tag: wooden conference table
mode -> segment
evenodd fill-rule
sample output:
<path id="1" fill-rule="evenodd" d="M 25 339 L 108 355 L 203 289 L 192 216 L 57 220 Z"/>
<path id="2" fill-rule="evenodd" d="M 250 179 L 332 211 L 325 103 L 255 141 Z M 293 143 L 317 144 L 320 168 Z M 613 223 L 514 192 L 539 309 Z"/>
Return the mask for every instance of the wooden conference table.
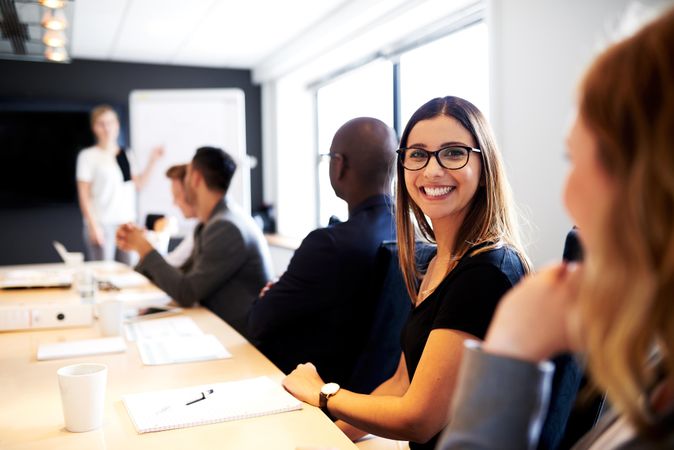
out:
<path id="1" fill-rule="evenodd" d="M 234 357 L 223 360 L 144 367 L 134 343 L 127 341 L 127 351 L 123 353 L 46 361 L 36 361 L 37 348 L 40 344 L 101 337 L 97 324 L 89 327 L 0 332 L 0 449 L 52 449 L 85 450 L 180 449 L 356 449 L 355 445 L 317 408 L 305 404 L 302 410 L 243 420 L 138 435 L 120 398 L 125 394 L 235 380 L 265 375 L 280 382 L 284 375 L 236 331 L 205 308 L 186 309 L 184 314 L 192 318 L 204 333 L 215 335 Z M 103 428 L 85 433 L 72 433 L 65 430 L 56 372 L 59 367 L 81 362 L 102 363 L 108 365 L 108 377 Z M 0 290 L 0 304 L 80 301 L 73 289 L 27 289 L 23 290 Z M 92 265 L 99 272 L 107 270 L 130 270 L 122 265 Z M 146 291 L 157 288 L 149 285 L 135 289 Z M 99 292 L 100 300 L 115 293 Z M 24 269 L 31 266 L 13 266 Z"/>

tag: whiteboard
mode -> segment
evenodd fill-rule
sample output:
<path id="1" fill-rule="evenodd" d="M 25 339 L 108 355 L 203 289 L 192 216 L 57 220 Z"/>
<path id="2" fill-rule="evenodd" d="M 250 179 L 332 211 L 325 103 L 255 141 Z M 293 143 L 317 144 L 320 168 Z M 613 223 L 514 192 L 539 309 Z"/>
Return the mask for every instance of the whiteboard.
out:
<path id="1" fill-rule="evenodd" d="M 164 147 L 166 153 L 157 162 L 148 182 L 138 195 L 139 222 L 144 223 L 147 214 L 163 214 L 176 217 L 183 233 L 192 227 L 173 203 L 169 180 L 165 175 L 167 168 L 176 164 L 189 163 L 198 147 L 209 146 L 222 148 L 232 156 L 238 165 L 227 195 L 228 200 L 238 203 L 246 212 L 250 213 L 250 164 L 246 154 L 245 131 L 245 96 L 241 89 L 189 89 L 185 90 L 133 90 L 130 95 L 130 127 L 131 147 L 136 157 L 139 170 L 145 170 L 151 150 L 160 145 Z"/>

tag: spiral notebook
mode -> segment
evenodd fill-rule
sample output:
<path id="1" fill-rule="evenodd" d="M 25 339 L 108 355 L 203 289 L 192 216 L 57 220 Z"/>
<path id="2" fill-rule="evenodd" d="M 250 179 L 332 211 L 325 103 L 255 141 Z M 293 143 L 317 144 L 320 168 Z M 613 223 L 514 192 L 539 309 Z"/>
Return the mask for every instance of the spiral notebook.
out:
<path id="1" fill-rule="evenodd" d="M 261 416 L 297 410 L 302 408 L 301 402 L 285 391 L 281 385 L 267 377 L 257 377 L 257 378 L 177 389 L 147 392 L 123 396 L 123 402 L 138 433 L 142 433 L 189 427 Z"/>

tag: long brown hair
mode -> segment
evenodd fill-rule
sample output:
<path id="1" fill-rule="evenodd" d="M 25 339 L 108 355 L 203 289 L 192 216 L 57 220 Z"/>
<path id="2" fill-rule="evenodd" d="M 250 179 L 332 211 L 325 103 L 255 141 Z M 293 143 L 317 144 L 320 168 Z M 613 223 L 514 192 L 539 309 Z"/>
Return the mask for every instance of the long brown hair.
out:
<path id="1" fill-rule="evenodd" d="M 597 141 L 599 161 L 614 182 L 615 194 L 607 217 L 603 217 L 603 232 L 588 258 L 579 302 L 581 338 L 588 354 L 589 368 L 597 385 L 607 391 L 613 405 L 624 413 L 641 431 L 648 426 L 651 416 L 644 400 L 653 378 L 647 364 L 648 355 L 658 345 L 669 380 L 674 381 L 674 213 L 674 8 L 631 37 L 605 50 L 590 67 L 580 86 L 579 113 Z"/>
<path id="2" fill-rule="evenodd" d="M 529 271 L 530 264 L 520 242 L 511 191 L 504 170 L 502 160 L 490 127 L 480 110 L 471 103 L 458 97 L 448 96 L 443 98 L 435 98 L 420 107 L 411 117 L 402 134 L 400 146 L 406 148 L 409 135 L 414 126 L 420 121 L 443 115 L 456 119 L 472 136 L 481 152 L 482 164 L 481 178 L 478 189 L 469 206 L 469 210 L 458 232 L 453 252 L 457 261 L 473 246 L 485 243 L 486 245 L 475 251 L 474 255 L 507 244 L 517 251 L 526 270 Z M 421 209 L 411 198 L 405 184 L 403 163 L 399 158 L 397 163 L 396 200 L 396 217 L 399 260 L 408 293 L 416 303 L 418 283 L 421 277 L 421 272 L 415 261 L 415 247 L 416 229 L 412 217 L 416 223 L 421 236 L 430 242 L 435 242 L 435 235 L 431 225 Z"/>

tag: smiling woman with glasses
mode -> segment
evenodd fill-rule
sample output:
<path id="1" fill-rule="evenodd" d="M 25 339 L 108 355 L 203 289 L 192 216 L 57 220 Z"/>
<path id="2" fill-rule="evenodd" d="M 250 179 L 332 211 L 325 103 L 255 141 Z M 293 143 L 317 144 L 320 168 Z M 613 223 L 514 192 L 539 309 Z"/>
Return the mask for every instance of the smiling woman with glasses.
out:
<path id="1" fill-rule="evenodd" d="M 449 420 L 448 414 L 465 340 L 469 338 L 483 338 L 500 297 L 529 270 L 528 260 L 520 245 L 512 202 L 500 155 L 489 127 L 482 113 L 468 101 L 455 97 L 432 99 L 416 111 L 405 128 L 398 153 L 396 203 L 397 240 L 401 268 L 414 308 L 402 333 L 402 351 L 397 372 L 369 395 L 360 395 L 338 387 L 332 383 L 325 385 L 312 364 L 301 364 L 284 381 L 285 388 L 302 400 L 327 408 L 330 414 L 338 418 L 337 425 L 353 440 L 369 433 L 393 439 L 410 441 L 410 449 L 433 449 L 439 433 Z M 415 263 L 415 222 L 427 241 L 437 244 L 437 252 L 426 268 L 418 268 Z"/>

